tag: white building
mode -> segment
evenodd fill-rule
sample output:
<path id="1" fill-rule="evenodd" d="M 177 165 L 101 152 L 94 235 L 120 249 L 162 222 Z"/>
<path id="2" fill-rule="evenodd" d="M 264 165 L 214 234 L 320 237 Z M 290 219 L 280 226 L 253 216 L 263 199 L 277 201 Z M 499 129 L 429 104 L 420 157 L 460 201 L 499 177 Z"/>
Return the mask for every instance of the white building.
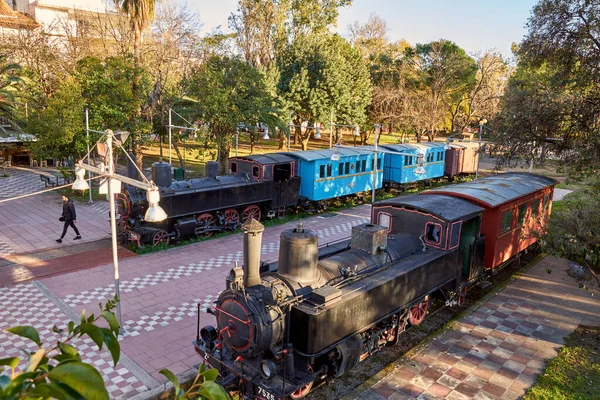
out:
<path id="1" fill-rule="evenodd" d="M 54 36 L 63 37 L 68 36 L 68 32 L 73 33 L 79 29 L 78 22 L 91 15 L 106 14 L 111 13 L 115 11 L 114 6 L 112 1 L 100 0 L 0 0 L 0 3 L 6 3 L 13 12 L 17 12 L 32 19 L 42 27 L 46 33 Z M 0 4 L 1 8 L 5 4 Z"/>

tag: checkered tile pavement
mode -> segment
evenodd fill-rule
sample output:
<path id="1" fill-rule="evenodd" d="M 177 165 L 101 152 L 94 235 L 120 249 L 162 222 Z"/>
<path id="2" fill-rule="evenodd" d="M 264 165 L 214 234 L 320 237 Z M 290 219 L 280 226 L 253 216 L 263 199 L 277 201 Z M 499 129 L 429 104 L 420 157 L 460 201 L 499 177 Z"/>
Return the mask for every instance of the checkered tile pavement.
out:
<path id="1" fill-rule="evenodd" d="M 0 240 L 0 256 L 8 255 L 16 253 L 14 249 L 6 243 L 4 241 Z"/>
<path id="2" fill-rule="evenodd" d="M 85 205 L 88 207 L 102 214 L 106 215 L 108 220 L 109 211 L 110 209 L 109 202 L 107 201 L 100 200 L 96 200 L 91 204 Z"/>
<path id="3" fill-rule="evenodd" d="M 154 286 L 174 280 L 211 270 L 214 268 L 219 268 L 224 265 L 230 266 L 235 262 L 241 262 L 243 257 L 241 251 L 211 258 L 207 260 L 158 272 L 120 282 L 121 290 L 127 293 L 137 289 L 142 289 L 150 286 Z M 104 299 L 112 297 L 115 287 L 111 284 L 105 286 L 83 291 L 79 293 L 66 295 L 64 299 L 69 306 L 74 307 L 93 302 L 95 303 Z M 359 219 L 338 224 L 328 228 L 317 230 L 317 234 L 320 238 L 329 237 L 336 234 L 351 232 L 352 227 L 367 222 L 367 219 Z M 275 252 L 279 250 L 279 240 L 262 245 L 261 250 L 261 254 L 267 254 Z"/>
<path id="4" fill-rule="evenodd" d="M 178 307 L 172 306 L 168 307 L 166 311 L 158 311 L 151 316 L 147 315 L 143 315 L 137 321 L 131 320 L 125 321 L 124 328 L 126 332 L 126 336 L 138 336 L 142 330 L 147 331 L 151 331 L 157 328 L 166 326 L 173 322 L 177 322 L 181 321 L 186 317 L 192 317 L 197 315 L 198 305 L 199 303 L 201 312 L 206 313 L 208 308 L 213 306 L 216 300 L 222 291 L 218 291 L 216 295 L 208 295 L 201 299 L 195 299 L 191 302 L 184 302 Z"/>
<path id="5" fill-rule="evenodd" d="M 49 345 L 55 343 L 57 336 L 51 330 L 53 325 L 65 330 L 69 319 L 31 283 L 26 283 L 0 289 L 0 302 L 3 306 L 0 312 L 0 358 L 19 356 L 23 359 L 22 350 L 34 351 L 38 346 L 29 340 L 5 331 L 6 328 L 22 325 L 30 325 L 37 329 L 44 344 Z M 73 341 L 74 347 L 78 349 L 83 361 L 93 365 L 102 375 L 111 397 L 115 399 L 129 397 L 133 394 L 146 391 L 147 387 L 127 369 L 120 365 L 113 368 L 112 359 L 106 348 L 100 351 L 90 338 L 83 338 Z M 24 362 L 19 366 L 24 368 Z"/>
<path id="6" fill-rule="evenodd" d="M 386 399 L 515 400 L 521 398 L 534 383 L 548 360 L 556 356 L 556 351 L 563 345 L 563 339 L 580 324 L 595 325 L 600 324 L 600 302 L 590 300 L 590 295 L 578 288 L 579 283 L 567 276 L 563 265 L 553 268 L 552 276 L 545 272 L 554 259 L 548 257 L 536 265 L 525 275 L 469 314 L 463 317 L 450 328 L 432 340 L 406 362 L 396 365 L 392 373 L 381 378 L 377 383 L 360 394 L 345 397 L 344 399 L 366 398 L 375 400 Z"/>
<path id="7" fill-rule="evenodd" d="M 12 167 L 5 170 L 10 177 L 0 177 L 0 198 L 8 198 L 39 191 L 44 189 L 44 182 L 40 180 L 39 174 L 36 174 L 35 171 L 25 170 Z"/>

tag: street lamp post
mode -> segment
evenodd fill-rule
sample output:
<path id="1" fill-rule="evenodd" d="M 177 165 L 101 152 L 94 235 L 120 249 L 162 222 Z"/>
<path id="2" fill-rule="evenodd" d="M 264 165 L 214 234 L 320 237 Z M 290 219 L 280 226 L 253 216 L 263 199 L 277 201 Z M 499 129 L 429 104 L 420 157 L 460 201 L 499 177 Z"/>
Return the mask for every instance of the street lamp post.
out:
<path id="1" fill-rule="evenodd" d="M 120 333 L 124 333 L 122 323 L 120 301 L 120 280 L 118 262 L 118 252 L 115 199 L 114 196 L 113 180 L 126 183 L 132 186 L 147 190 L 146 196 L 149 204 L 144 219 L 148 222 L 157 222 L 162 221 L 167 218 L 166 214 L 158 204 L 160 197 L 158 189 L 153 182 L 144 182 L 117 174 L 115 172 L 113 152 L 112 146 L 116 135 L 110 130 L 105 130 L 106 142 L 106 160 L 108 164 L 107 170 L 89 165 L 84 164 L 82 159 L 79 161 L 76 168 L 76 174 L 77 178 L 73 184 L 71 189 L 78 190 L 91 190 L 89 184 L 82 178 L 85 174 L 85 170 L 107 178 L 109 202 L 110 214 L 109 214 L 111 229 L 112 250 L 114 270 L 117 315 L 117 319 L 120 327 Z"/>
<path id="2" fill-rule="evenodd" d="M 480 153 L 481 147 L 482 135 L 483 125 L 488 122 L 487 121 L 486 119 L 481 119 L 479 122 L 479 127 L 478 146 L 478 155 L 477 159 L 476 176 L 476 180 L 478 177 L 479 166 L 481 155 L 481 151 Z"/>
<path id="3" fill-rule="evenodd" d="M 372 174 L 373 176 L 372 199 L 372 204 L 376 203 L 375 202 L 376 195 L 377 173 L 377 169 L 378 147 L 378 142 L 379 130 L 380 126 L 379 124 L 375 124 L 375 136 L 374 145 L 373 170 Z"/>
<path id="4" fill-rule="evenodd" d="M 86 135 L 87 149 L 87 153 L 88 155 L 90 151 L 89 142 L 89 131 L 90 133 L 89 126 L 89 111 L 86 107 L 85 113 L 86 123 Z M 91 188 L 91 173 L 88 173 L 90 189 L 89 190 L 89 199 L 88 204 L 93 204 Z M 90 164 L 90 160 L 88 156 L 88 167 Z"/>

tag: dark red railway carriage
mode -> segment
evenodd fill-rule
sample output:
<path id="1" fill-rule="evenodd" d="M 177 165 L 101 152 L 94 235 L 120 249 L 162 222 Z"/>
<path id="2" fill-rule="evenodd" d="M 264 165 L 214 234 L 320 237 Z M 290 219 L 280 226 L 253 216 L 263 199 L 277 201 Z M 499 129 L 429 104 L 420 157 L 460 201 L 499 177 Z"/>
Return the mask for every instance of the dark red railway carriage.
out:
<path id="1" fill-rule="evenodd" d="M 558 182 L 552 178 L 528 173 L 511 173 L 495 175 L 469 182 L 426 191 L 422 195 L 442 195 L 462 198 L 484 208 L 481 225 L 480 234 L 485 236 L 485 245 L 486 249 L 484 261 L 485 268 L 490 269 L 497 267 L 510 259 L 536 242 L 535 236 L 531 234 L 531 230 L 538 228 L 537 224 L 545 217 L 550 216 L 554 187 Z"/>

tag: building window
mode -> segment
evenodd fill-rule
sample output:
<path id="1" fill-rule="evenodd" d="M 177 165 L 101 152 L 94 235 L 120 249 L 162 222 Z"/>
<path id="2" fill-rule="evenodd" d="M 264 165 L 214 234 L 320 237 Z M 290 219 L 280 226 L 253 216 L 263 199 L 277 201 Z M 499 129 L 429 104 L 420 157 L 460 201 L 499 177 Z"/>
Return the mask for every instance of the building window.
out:
<path id="1" fill-rule="evenodd" d="M 428 222 L 425 227 L 425 242 L 434 245 L 439 245 L 441 242 L 441 238 L 442 228 L 440 224 L 431 222 Z"/>
<path id="2" fill-rule="evenodd" d="M 233 173 L 237 173 L 238 171 L 238 166 L 237 162 L 232 162 L 231 165 L 231 172 Z"/>
<path id="3" fill-rule="evenodd" d="M 538 215 L 539 214 L 540 200 L 542 200 L 538 198 L 538 199 L 533 200 L 531 204 L 531 216 L 533 217 Z"/>
<path id="4" fill-rule="evenodd" d="M 522 226 L 526 216 L 528 204 L 523 204 L 519 206 L 518 211 L 518 223 L 521 227 Z"/>
<path id="5" fill-rule="evenodd" d="M 513 214 L 513 210 L 507 210 L 509 211 L 505 211 L 502 215 L 501 228 L 501 234 L 510 231 L 512 224 Z"/>
<path id="6" fill-rule="evenodd" d="M 324 178 L 325 176 L 325 165 L 321 165 L 320 167 L 320 171 L 319 176 L 320 178 Z"/>
<path id="7" fill-rule="evenodd" d="M 332 164 L 328 164 L 327 167 L 327 177 L 331 177 L 332 175 Z"/>

